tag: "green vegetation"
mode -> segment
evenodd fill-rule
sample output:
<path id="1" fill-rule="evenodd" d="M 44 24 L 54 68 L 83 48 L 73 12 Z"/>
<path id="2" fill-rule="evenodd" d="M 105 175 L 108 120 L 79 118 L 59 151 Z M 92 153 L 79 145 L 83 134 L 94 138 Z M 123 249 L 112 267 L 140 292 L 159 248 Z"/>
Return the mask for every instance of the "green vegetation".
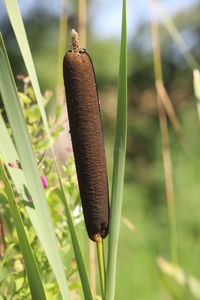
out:
<path id="1" fill-rule="evenodd" d="M 194 6 L 177 14 L 172 21 L 162 9 L 157 11 L 162 15 L 159 30 L 161 61 L 154 50 L 155 60 L 160 65 L 162 83 L 170 98 L 175 115 L 170 114 L 169 106 L 162 107 L 169 140 L 175 211 L 172 228 L 176 222 L 177 241 L 170 240 L 170 228 L 166 198 L 166 179 L 163 166 L 163 146 L 161 138 L 156 92 L 154 80 L 154 66 L 151 45 L 151 24 L 145 23 L 141 24 L 133 39 L 130 33 L 128 55 L 126 57 L 125 14 L 120 57 L 120 42 L 112 38 L 108 40 L 99 40 L 90 33 L 88 25 L 87 49 L 93 60 L 97 78 L 105 138 L 110 190 L 113 182 L 123 192 L 122 217 L 120 222 L 120 201 L 115 206 L 116 225 L 112 220 L 110 240 L 104 239 L 107 288 L 106 299 L 113 299 L 115 285 L 115 299 L 152 300 L 156 299 L 169 300 L 177 299 L 186 300 L 200 299 L 200 268 L 199 264 L 200 242 L 200 212 L 199 208 L 200 190 L 200 168 L 199 151 L 200 147 L 199 108 L 199 92 L 200 86 L 198 62 L 200 58 L 199 49 L 199 6 Z M 22 32 L 23 23 L 13 24 L 20 48 L 13 46 L 13 35 L 8 26 L 2 27 L 2 32 L 18 90 L 17 92 L 2 40 L 0 50 L 0 92 L 5 104 L 1 101 L 0 136 L 0 157 L 4 164 L 1 170 L 0 181 L 0 300 L 9 299 L 39 299 L 30 290 L 36 279 L 39 293 L 43 294 L 42 285 L 47 299 L 91 299 L 91 290 L 100 300 L 101 288 L 98 271 L 95 275 L 89 271 L 97 269 L 97 255 L 95 265 L 89 255 L 88 239 L 83 220 L 72 152 L 67 132 L 66 117 L 63 118 L 64 97 L 59 64 L 61 62 L 66 42 L 59 40 L 58 36 L 62 37 L 65 31 L 64 11 L 68 12 L 67 25 L 69 29 L 74 27 L 77 14 L 76 8 L 70 12 L 64 1 L 59 35 L 59 21 L 56 16 L 34 12 L 24 21 L 32 54 L 29 51 Z M 117 106 L 117 88 L 119 88 L 118 125 L 125 139 L 125 102 L 121 101 L 120 90 L 125 94 L 126 60 L 128 60 L 128 121 L 125 183 L 123 187 L 123 170 L 125 142 L 122 146 L 122 167 L 114 172 L 119 181 L 112 181 L 113 149 L 115 134 L 115 114 Z M 66 133 L 59 147 L 64 149 L 64 160 L 52 146 L 62 132 Z M 16 9 L 17 1 L 5 0 L 11 10 L 9 18 L 20 17 L 20 12 Z M 97 286 L 88 284 L 88 278 L 96 277 Z M 40 175 L 47 179 L 49 185 L 44 189 Z M 20 233 L 26 247 L 20 247 Z M 111 199 L 116 196 L 122 198 L 121 193 L 112 193 Z M 119 224 L 120 226 L 118 252 L 116 257 Z M 30 263 L 26 261 L 32 254 L 34 258 Z M 119 157 L 115 153 L 115 169 Z M 37 76 L 32 59 L 32 55 L 36 64 Z M 118 70 L 120 58 L 121 63 L 119 80 Z M 23 169 L 18 166 L 16 160 L 20 161 Z M 122 141 L 116 138 L 116 146 Z M 195 71 L 193 88 L 193 67 Z M 23 224 L 25 231 L 19 229 Z M 12 205 L 15 198 L 16 206 Z"/>

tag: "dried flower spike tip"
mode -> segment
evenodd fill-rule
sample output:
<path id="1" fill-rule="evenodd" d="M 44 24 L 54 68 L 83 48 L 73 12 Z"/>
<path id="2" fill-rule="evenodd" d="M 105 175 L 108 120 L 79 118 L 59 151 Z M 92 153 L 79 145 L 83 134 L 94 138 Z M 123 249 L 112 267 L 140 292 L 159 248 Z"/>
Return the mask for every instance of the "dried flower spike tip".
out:
<path id="1" fill-rule="evenodd" d="M 103 136 L 100 113 L 99 102 L 96 86 L 95 76 L 92 62 L 89 56 L 85 50 L 79 48 L 78 36 L 76 32 L 72 30 L 72 48 L 65 55 L 63 63 L 63 71 L 69 121 L 73 149 L 79 186 L 85 222 L 88 234 L 93 241 L 97 241 L 97 235 L 104 239 L 108 233 L 109 211 L 109 207 L 107 175 Z"/>
<path id="2" fill-rule="evenodd" d="M 79 37 L 77 32 L 73 29 L 72 30 L 71 34 L 72 36 L 72 43 L 70 48 L 71 50 L 72 51 L 77 54 L 78 54 L 80 49 L 79 42 Z"/>

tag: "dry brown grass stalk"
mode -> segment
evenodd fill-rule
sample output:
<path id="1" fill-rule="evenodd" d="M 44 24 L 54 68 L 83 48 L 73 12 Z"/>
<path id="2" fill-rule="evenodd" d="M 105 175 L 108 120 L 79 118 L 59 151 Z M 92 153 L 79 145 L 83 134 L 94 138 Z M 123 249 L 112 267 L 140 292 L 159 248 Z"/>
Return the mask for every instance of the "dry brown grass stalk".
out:
<path id="1" fill-rule="evenodd" d="M 182 139 L 184 134 L 181 126 L 176 115 L 175 111 L 168 94 L 165 87 L 163 83 L 163 81 L 159 80 L 161 81 L 157 81 L 156 84 L 157 91 L 165 109 L 168 116 L 170 120 L 175 131 L 179 137 L 181 139 Z"/>
<path id="2" fill-rule="evenodd" d="M 152 39 L 154 60 L 155 80 L 155 84 L 157 95 L 157 101 L 159 116 L 160 129 L 161 133 L 163 162 L 165 181 L 166 196 L 168 212 L 168 219 L 170 235 L 171 257 L 173 261 L 177 261 L 177 249 L 176 226 L 176 215 L 175 211 L 174 190 L 173 183 L 172 166 L 169 141 L 168 126 L 166 112 L 170 112 L 170 116 L 175 123 L 176 129 L 178 125 L 178 132 L 181 130 L 176 120 L 174 112 L 171 105 L 169 105 L 170 100 L 169 99 L 163 84 L 162 66 L 160 49 L 159 30 L 158 24 L 154 13 L 155 13 L 156 0 L 151 0 L 152 8 L 151 21 Z"/>

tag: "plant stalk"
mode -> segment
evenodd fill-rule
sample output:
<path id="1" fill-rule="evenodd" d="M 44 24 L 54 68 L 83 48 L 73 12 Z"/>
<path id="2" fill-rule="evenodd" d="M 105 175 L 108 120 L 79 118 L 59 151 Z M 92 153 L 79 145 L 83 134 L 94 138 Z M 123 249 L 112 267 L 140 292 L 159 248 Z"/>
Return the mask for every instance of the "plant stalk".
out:
<path id="1" fill-rule="evenodd" d="M 89 239 L 88 244 L 89 242 L 89 267 L 90 273 L 89 271 L 90 277 L 90 282 L 93 295 L 97 294 L 96 293 L 96 258 L 95 260 L 96 255 L 95 250 L 95 246 L 94 242 Z"/>
<path id="2" fill-rule="evenodd" d="M 105 259 L 104 255 L 103 240 L 101 236 L 99 235 L 98 235 L 96 244 L 97 248 L 98 263 L 99 269 L 100 282 L 101 288 L 102 299 L 104 300 L 105 298 Z"/>

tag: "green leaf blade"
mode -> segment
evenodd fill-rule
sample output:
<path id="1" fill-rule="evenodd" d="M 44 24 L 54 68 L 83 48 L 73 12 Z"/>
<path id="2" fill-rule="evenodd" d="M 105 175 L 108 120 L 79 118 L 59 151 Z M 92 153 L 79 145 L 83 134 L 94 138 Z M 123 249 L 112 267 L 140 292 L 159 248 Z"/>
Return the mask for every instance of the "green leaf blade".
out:
<path id="1" fill-rule="evenodd" d="M 51 136 L 49 130 L 48 124 L 44 107 L 42 100 L 42 97 L 38 80 L 33 60 L 28 41 L 25 29 L 20 11 L 17 0 L 5 0 L 5 2 L 10 21 L 17 40 L 26 67 L 29 75 L 38 104 L 45 129 L 46 130 L 49 141 L 51 141 Z"/>
<path id="2" fill-rule="evenodd" d="M 106 283 L 106 300 L 113 300 L 115 293 L 115 281 L 116 273 L 117 255 L 119 235 L 121 214 L 123 193 L 124 176 L 125 164 L 126 148 L 127 130 L 127 40 L 126 17 L 126 0 L 123 0 L 122 23 L 120 56 L 119 75 L 118 97 L 116 129 L 114 152 L 113 178 L 112 181 L 111 207 L 110 222 L 109 236 L 108 253 L 107 270 Z"/>
<path id="3" fill-rule="evenodd" d="M 61 189 L 62 202 L 63 202 L 65 209 L 66 214 L 67 216 L 67 220 L 70 232 L 70 234 L 74 251 L 77 263 L 77 265 L 82 285 L 84 295 L 86 300 L 92 300 L 93 298 L 91 290 L 87 272 L 84 260 L 79 241 L 77 235 L 71 212 L 68 204 L 64 188 L 62 182 L 57 164 L 56 163 L 56 167 L 60 185 Z"/>
<path id="4" fill-rule="evenodd" d="M 57 280 L 58 282 L 63 299 L 70 299 L 68 288 L 60 256 L 54 231 L 51 221 L 45 195 L 41 181 L 39 171 L 35 159 L 32 147 L 22 111 L 20 105 L 15 83 L 1 34 L 0 34 L 0 89 L 7 115 L 12 129 L 13 135 L 20 161 L 22 165 L 28 188 L 30 194 L 33 199 L 36 213 L 37 215 L 38 227 L 40 231 L 39 236 Z"/>
<path id="5" fill-rule="evenodd" d="M 1 160 L 0 163 L 0 170 L 3 180 L 5 187 L 5 189 L 10 207 L 10 208 L 14 221 L 18 237 L 20 246 L 24 260 L 26 271 L 28 278 L 30 288 L 32 297 L 33 300 L 46 300 L 45 292 L 44 289 L 41 278 L 35 259 L 24 228 L 22 219 L 20 214 L 16 205 L 14 194 L 14 193 L 10 184 L 4 168 Z"/>

